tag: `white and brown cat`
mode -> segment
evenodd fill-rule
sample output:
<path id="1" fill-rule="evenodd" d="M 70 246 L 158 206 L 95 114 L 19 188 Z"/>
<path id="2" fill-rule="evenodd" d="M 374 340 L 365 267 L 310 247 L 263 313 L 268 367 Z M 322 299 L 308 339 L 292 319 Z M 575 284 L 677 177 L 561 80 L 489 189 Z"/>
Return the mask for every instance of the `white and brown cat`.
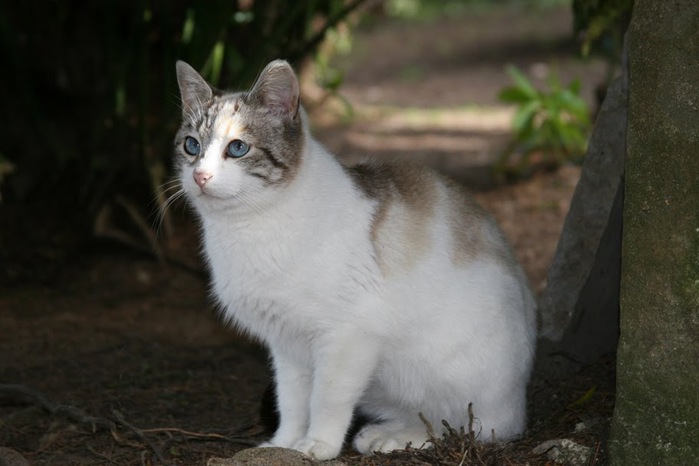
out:
<path id="1" fill-rule="evenodd" d="M 354 437 L 354 448 L 363 453 L 424 446 L 428 436 L 421 414 L 440 432 L 443 418 L 455 427 L 468 425 L 468 405 L 472 402 L 476 433 L 484 440 L 513 438 L 524 431 L 526 414 L 525 394 L 535 348 L 535 303 L 523 273 L 497 225 L 458 185 L 428 170 L 407 164 L 364 163 L 347 168 L 312 138 L 299 98 L 299 85 L 293 69 L 285 61 L 271 61 L 248 92 L 222 92 L 211 87 L 190 65 L 177 62 L 177 76 L 182 98 L 183 121 L 175 140 L 176 164 L 183 191 L 198 214 L 203 230 L 204 252 L 213 276 L 212 291 L 226 317 L 270 348 L 281 423 L 272 439 L 261 446 L 290 447 L 321 460 L 339 455 L 354 409 L 372 419 Z"/>

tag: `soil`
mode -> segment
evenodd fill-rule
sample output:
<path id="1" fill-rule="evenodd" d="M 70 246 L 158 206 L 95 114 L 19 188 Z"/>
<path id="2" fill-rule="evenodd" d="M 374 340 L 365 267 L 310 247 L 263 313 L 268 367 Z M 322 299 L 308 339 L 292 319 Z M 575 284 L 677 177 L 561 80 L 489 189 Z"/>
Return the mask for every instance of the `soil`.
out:
<path id="1" fill-rule="evenodd" d="M 33 465 L 68 464 L 166 464 L 203 465 L 212 456 L 225 457 L 267 438 L 259 414 L 261 398 L 271 378 L 265 352 L 223 323 L 208 298 L 205 273 L 199 258 L 196 226 L 187 211 L 174 209 L 174 233 L 161 238 L 165 261 L 115 241 L 95 238 L 76 249 L 63 249 L 53 232 L 60 231 L 61 214 L 45 215 L 45 226 L 26 218 L 3 228 L 3 245 L 13 249 L 5 254 L 0 295 L 0 445 L 19 451 Z M 381 18 L 356 30 L 352 54 L 335 59 L 336 66 L 346 72 L 342 93 L 352 105 L 356 118 L 346 122 L 332 98 L 312 107 L 311 115 L 317 136 L 324 144 L 350 162 L 370 153 L 379 157 L 406 156 L 452 175 L 469 186 L 478 198 L 495 216 L 510 239 L 536 291 L 541 292 L 580 169 L 572 165 L 535 173 L 513 184 L 496 183 L 488 176 L 490 166 L 507 142 L 510 109 L 497 103 L 497 91 L 509 83 L 504 65 L 514 62 L 537 80 L 554 62 L 563 81 L 575 75 L 582 79 L 586 98 L 594 106 L 594 87 L 604 82 L 605 64 L 579 61 L 571 56 L 570 12 L 561 8 L 545 10 L 491 9 L 407 24 Z M 532 454 L 531 449 L 549 439 L 568 438 L 593 450 L 587 464 L 604 464 L 604 447 L 614 400 L 614 360 L 609 357 L 557 380 L 535 376 L 530 387 L 530 424 L 524 439 L 505 447 L 479 448 L 466 464 L 551 464 L 546 454 Z M 460 464 L 464 443 L 458 435 L 441 442 L 431 453 L 411 452 L 363 458 L 349 449 L 342 458 L 350 464 Z M 3 206 L 3 218 L 12 218 L 13 206 Z M 315 98 L 312 83 L 308 83 L 309 101 Z"/>

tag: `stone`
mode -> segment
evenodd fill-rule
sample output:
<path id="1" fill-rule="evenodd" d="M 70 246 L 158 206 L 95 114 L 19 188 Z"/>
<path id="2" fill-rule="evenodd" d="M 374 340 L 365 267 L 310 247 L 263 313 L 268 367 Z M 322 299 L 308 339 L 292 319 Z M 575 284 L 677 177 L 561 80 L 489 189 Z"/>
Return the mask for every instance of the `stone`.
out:
<path id="1" fill-rule="evenodd" d="M 321 461 L 317 461 L 295 450 L 275 447 L 267 447 L 265 448 L 251 448 L 240 451 L 231 458 L 219 458 L 215 457 L 211 458 L 207 461 L 207 466 L 311 466 L 315 465 L 332 466 L 348 466 L 343 462 L 339 460 Z"/>
<path id="2" fill-rule="evenodd" d="M 532 450 L 532 454 L 540 455 L 545 453 L 548 459 L 558 464 L 563 464 L 569 466 L 583 466 L 588 464 L 592 455 L 591 448 L 578 444 L 568 439 L 556 439 L 543 442 Z"/>
<path id="3" fill-rule="evenodd" d="M 0 466 L 29 466 L 30 463 L 28 461 L 25 457 L 15 450 L 10 448 L 4 447 L 0 447 Z"/>
<path id="4" fill-rule="evenodd" d="M 622 67 L 624 72 L 611 85 L 598 115 L 583 166 L 580 180 L 576 187 L 547 280 L 547 285 L 539 301 L 539 309 L 541 322 L 540 336 L 555 344 L 541 346 L 547 353 L 565 353 L 568 360 L 573 359 L 583 363 L 593 361 L 601 355 L 615 351 L 618 337 L 619 288 L 625 142 L 626 135 L 628 78 L 626 68 Z"/>

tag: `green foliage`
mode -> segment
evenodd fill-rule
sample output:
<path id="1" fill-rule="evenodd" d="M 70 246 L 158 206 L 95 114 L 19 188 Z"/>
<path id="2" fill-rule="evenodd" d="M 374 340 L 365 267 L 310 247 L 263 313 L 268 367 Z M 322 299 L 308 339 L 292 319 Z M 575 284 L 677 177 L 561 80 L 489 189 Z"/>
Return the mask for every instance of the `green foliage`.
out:
<path id="1" fill-rule="evenodd" d="M 352 36 L 350 28 L 345 23 L 339 26 L 328 29 L 323 47 L 321 47 L 315 56 L 314 63 L 317 84 L 326 91 L 334 95 L 339 94 L 339 90 L 344 82 L 344 73 L 338 68 L 332 64 L 332 58 L 338 55 L 345 55 L 349 54 L 352 48 Z"/>
<path id="2" fill-rule="evenodd" d="M 331 30 L 331 35 L 330 45 L 332 50 L 324 50 L 317 54 L 314 61 L 314 72 L 316 80 L 316 84 L 325 92 L 320 102 L 316 102 L 316 106 L 324 103 L 330 98 L 336 99 L 342 106 L 345 121 L 350 122 L 354 115 L 354 111 L 352 105 L 340 91 L 342 85 L 344 81 L 345 76 L 343 71 L 331 63 L 331 57 L 338 51 L 334 49 L 337 44 L 338 38 L 332 36 L 335 35 Z M 343 38 L 339 41 L 349 43 L 349 38 Z"/>
<path id="3" fill-rule="evenodd" d="M 18 4 L 0 3 L 0 53 L 4 58 L 0 84 L 4 140 L 3 154 L 17 170 L 2 183 L 6 201 L 40 200 L 50 196 L 94 217 L 104 205 L 119 197 L 133 200 L 135 205 L 147 205 L 168 176 L 172 137 L 181 113 L 173 63 L 181 58 L 196 68 L 213 84 L 224 88 L 241 88 L 250 84 L 269 59 L 284 58 L 295 64 L 314 53 L 328 29 L 337 24 L 363 0 L 317 0 L 310 2 L 290 2 L 286 0 L 217 0 L 204 2 L 189 0 L 123 2 L 118 0 L 42 2 L 29 0 Z"/>
<path id="4" fill-rule="evenodd" d="M 436 18 L 445 16 L 454 17 L 478 10 L 502 7 L 529 8 L 545 8 L 569 4 L 571 0 L 385 0 L 384 9 L 388 16 L 399 18 L 403 20 L 419 21 L 432 20 Z"/>
<path id="5" fill-rule="evenodd" d="M 521 71 L 511 65 L 507 71 L 515 83 L 500 92 L 499 99 L 503 102 L 517 105 L 517 109 L 512 121 L 514 139 L 502 155 L 496 167 L 497 170 L 504 170 L 513 154 L 521 156 L 516 166 L 518 171 L 531 163 L 532 155 L 537 154 L 544 163 L 556 166 L 569 161 L 579 162 L 585 154 L 590 124 L 587 105 L 580 95 L 580 82 L 576 79 L 564 88 L 556 76 L 552 74 L 549 81 L 549 89 L 544 91 L 536 89 Z"/>

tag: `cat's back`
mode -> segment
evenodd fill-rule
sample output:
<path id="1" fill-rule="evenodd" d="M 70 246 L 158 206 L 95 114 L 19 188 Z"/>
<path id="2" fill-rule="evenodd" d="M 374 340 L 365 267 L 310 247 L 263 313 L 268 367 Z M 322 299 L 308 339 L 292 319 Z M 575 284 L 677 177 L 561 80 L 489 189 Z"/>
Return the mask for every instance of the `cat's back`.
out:
<path id="1" fill-rule="evenodd" d="M 370 228 L 371 240 L 383 271 L 388 273 L 406 271 L 431 255 L 450 262 L 455 268 L 479 260 L 493 261 L 514 273 L 518 266 L 505 237 L 492 218 L 462 186 L 430 169 L 411 163 L 368 160 L 346 169 L 356 188 L 367 198 L 375 202 Z"/>
<path id="2" fill-rule="evenodd" d="M 500 353 L 478 354 L 486 366 L 516 360 L 515 354 L 522 349 L 532 349 L 535 330 L 535 303 L 524 273 L 518 264 L 504 235 L 493 219 L 461 185 L 429 169 L 406 163 L 365 162 L 347 170 L 355 185 L 374 205 L 369 232 L 376 260 L 382 273 L 383 309 L 392 330 L 388 333 L 401 352 L 390 359 L 390 365 L 401 365 L 404 353 L 420 360 L 437 352 L 450 352 L 463 340 L 484 349 L 493 344 L 501 346 Z"/>

